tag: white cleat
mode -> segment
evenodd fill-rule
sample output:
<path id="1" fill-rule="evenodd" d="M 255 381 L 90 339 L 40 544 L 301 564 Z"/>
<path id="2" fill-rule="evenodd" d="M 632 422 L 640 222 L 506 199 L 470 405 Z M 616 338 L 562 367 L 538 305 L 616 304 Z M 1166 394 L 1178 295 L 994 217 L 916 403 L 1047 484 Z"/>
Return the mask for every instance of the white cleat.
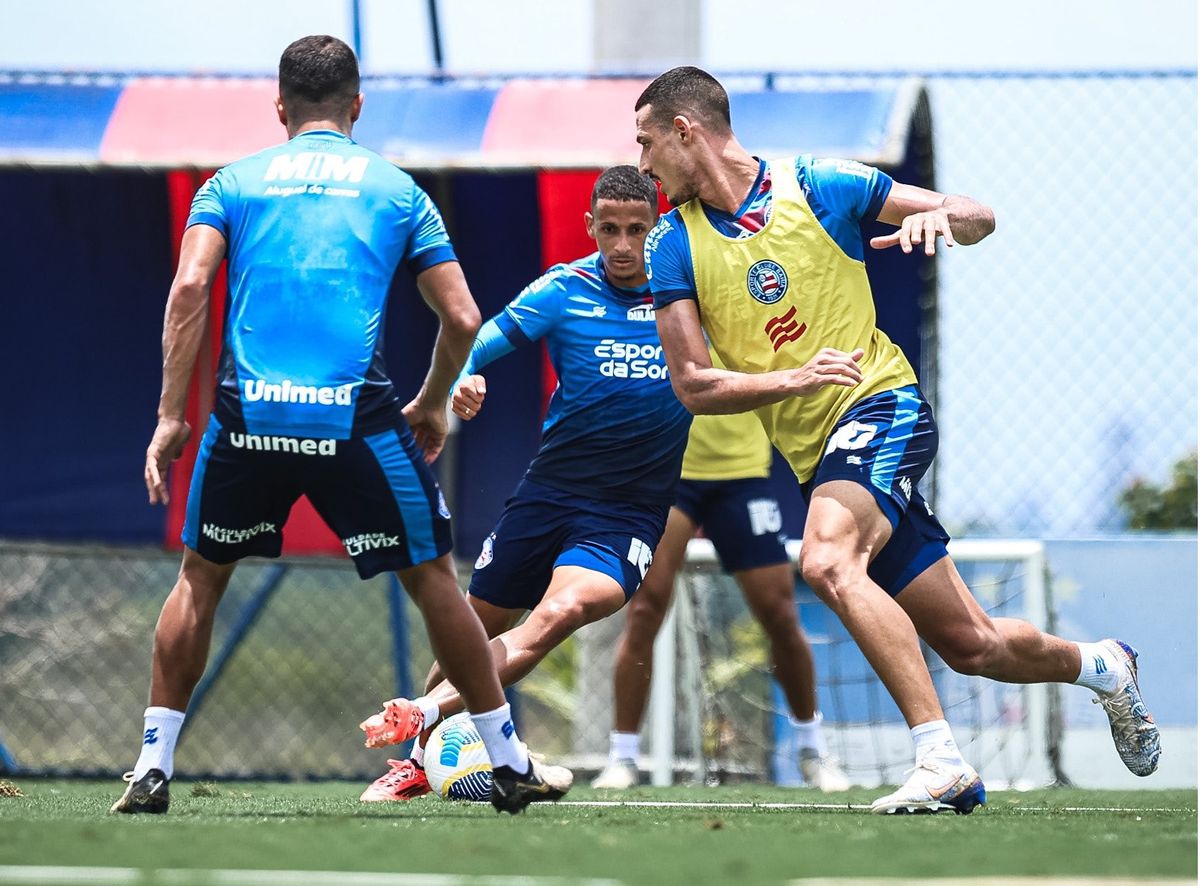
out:
<path id="1" fill-rule="evenodd" d="M 802 750 L 799 761 L 799 768 L 807 786 L 814 788 L 826 793 L 845 792 L 851 788 L 851 783 L 836 759 L 830 754 L 818 755 L 810 750 Z"/>
<path id="2" fill-rule="evenodd" d="M 591 788 L 607 790 L 626 790 L 638 786 L 640 779 L 638 770 L 634 760 L 619 760 L 609 763 L 605 768 L 591 783 Z"/>
<path id="3" fill-rule="evenodd" d="M 1115 746 L 1120 757 L 1130 771 L 1139 776 L 1147 776 L 1156 771 L 1161 753 L 1161 740 L 1159 730 L 1141 696 L 1137 678 L 1137 651 L 1120 640 L 1109 639 L 1101 642 L 1121 665 L 1117 687 L 1112 693 L 1100 694 L 1093 702 L 1102 705 L 1107 713 Z"/>
<path id="4" fill-rule="evenodd" d="M 950 811 L 960 814 L 970 814 L 976 807 L 986 804 L 986 792 L 978 773 L 968 764 L 953 765 L 940 761 L 931 755 L 927 755 L 917 763 L 908 779 L 896 792 L 873 801 L 870 812 L 878 814 L 927 814 Z"/>

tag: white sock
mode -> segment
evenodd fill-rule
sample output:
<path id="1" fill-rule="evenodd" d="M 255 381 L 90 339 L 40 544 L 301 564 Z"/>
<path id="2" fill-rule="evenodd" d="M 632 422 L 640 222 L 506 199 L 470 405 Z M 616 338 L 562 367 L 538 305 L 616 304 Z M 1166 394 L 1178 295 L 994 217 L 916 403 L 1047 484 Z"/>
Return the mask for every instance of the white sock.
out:
<path id="1" fill-rule="evenodd" d="M 818 757 L 826 756 L 828 752 L 826 743 L 822 728 L 823 717 L 817 710 L 811 720 L 799 720 L 793 716 L 789 717 L 790 723 L 797 731 L 798 746 L 802 752 L 806 751 L 811 752 Z"/>
<path id="2" fill-rule="evenodd" d="M 425 750 L 420 741 L 419 737 L 414 742 L 411 753 L 411 758 L 417 766 L 423 768 Z"/>
<path id="3" fill-rule="evenodd" d="M 639 757 L 639 733 L 628 733 L 613 730 L 610 734 L 610 740 L 609 763 L 612 764 L 621 761 L 637 761 Z"/>
<path id="4" fill-rule="evenodd" d="M 917 725 L 910 730 L 914 742 L 915 756 L 917 762 L 930 753 L 941 762 L 957 765 L 961 765 L 965 762 L 963 758 L 946 720 L 942 719 Z"/>
<path id="5" fill-rule="evenodd" d="M 1081 671 L 1074 683 L 1091 689 L 1098 693 L 1107 694 L 1117 690 L 1120 674 L 1120 664 L 1108 648 L 1101 643 L 1085 643 L 1077 642 L 1081 656 Z"/>
<path id="6" fill-rule="evenodd" d="M 441 718 L 440 706 L 437 702 L 432 700 L 427 696 L 422 696 L 413 700 L 413 704 L 417 706 L 421 711 L 423 716 L 423 728 L 427 729 L 433 727 Z"/>
<path id="7" fill-rule="evenodd" d="M 493 767 L 508 766 L 520 775 L 529 771 L 530 765 L 527 748 L 518 738 L 511 719 L 510 705 L 506 703 L 498 709 L 484 713 L 472 713 L 471 718 L 483 741 Z"/>
<path id="8" fill-rule="evenodd" d="M 172 778 L 174 769 L 173 757 L 178 737 L 186 714 L 182 712 L 163 707 L 151 706 L 144 711 L 144 722 L 143 743 L 140 754 L 134 768 L 134 780 L 140 779 L 151 769 L 160 769 L 168 779 Z"/>

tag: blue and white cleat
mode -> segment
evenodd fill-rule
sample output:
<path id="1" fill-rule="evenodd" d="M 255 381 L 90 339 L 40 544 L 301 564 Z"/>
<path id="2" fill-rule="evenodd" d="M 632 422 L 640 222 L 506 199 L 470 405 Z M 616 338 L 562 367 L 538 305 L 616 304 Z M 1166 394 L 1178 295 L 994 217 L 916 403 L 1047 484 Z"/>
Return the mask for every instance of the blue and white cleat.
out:
<path id="1" fill-rule="evenodd" d="M 1102 705 L 1109 718 L 1113 740 L 1120 758 L 1131 772 L 1139 776 L 1148 776 L 1156 771 L 1161 753 L 1160 732 L 1141 696 L 1137 678 L 1137 651 L 1123 642 L 1115 639 L 1108 639 L 1101 642 L 1121 665 L 1117 687 L 1112 693 L 1100 694 L 1093 702 Z"/>
<path id="2" fill-rule="evenodd" d="M 942 812 L 953 812 L 957 814 L 969 814 L 977 807 L 986 804 L 986 792 L 978 773 L 968 764 L 955 765 L 943 762 L 927 754 L 911 771 L 911 776 L 897 791 L 874 801 L 869 809 L 876 814 L 932 814 Z"/>

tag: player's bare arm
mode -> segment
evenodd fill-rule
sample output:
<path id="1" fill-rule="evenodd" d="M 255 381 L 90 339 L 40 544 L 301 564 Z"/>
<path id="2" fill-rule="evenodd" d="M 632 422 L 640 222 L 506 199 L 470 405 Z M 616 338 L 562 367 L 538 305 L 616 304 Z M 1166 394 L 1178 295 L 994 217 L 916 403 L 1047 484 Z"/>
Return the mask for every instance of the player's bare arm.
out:
<path id="1" fill-rule="evenodd" d="M 403 410 L 417 443 L 423 448 L 427 462 L 433 462 L 442 451 L 448 431 L 446 409 L 448 393 L 466 361 L 481 323 L 481 316 L 458 262 L 451 261 L 435 265 L 422 272 L 415 280 L 425 301 L 438 316 L 440 324 L 430 369 L 420 391 Z"/>
<path id="2" fill-rule="evenodd" d="M 742 412 L 779 402 L 789 397 L 809 395 L 829 384 L 853 386 L 861 382 L 862 374 L 857 362 L 863 355 L 862 349 L 849 353 L 825 348 L 801 368 L 754 374 L 713 368 L 701 326 L 696 302 L 684 298 L 656 310 L 657 327 L 668 365 L 673 388 L 678 399 L 692 414 L 728 414 Z"/>
<path id="3" fill-rule="evenodd" d="M 455 388 L 452 399 L 452 411 L 463 420 L 470 421 L 478 414 L 482 407 L 486 394 L 486 380 L 482 375 L 472 374 L 459 381 Z"/>
<path id="4" fill-rule="evenodd" d="M 186 229 L 182 240 L 179 265 L 170 292 L 165 313 L 162 341 L 163 355 L 163 378 L 156 428 L 146 452 L 144 475 L 150 504 L 167 503 L 170 497 L 165 484 L 166 466 L 179 456 L 192 431 L 184 419 L 188 390 L 195 361 L 203 342 L 213 280 L 225 253 L 226 242 L 222 233 L 209 225 L 198 224 Z"/>
<path id="5" fill-rule="evenodd" d="M 904 253 L 911 253 L 914 244 L 924 244 L 925 255 L 934 256 L 937 238 L 941 236 L 949 248 L 957 244 L 970 245 L 977 243 L 993 232 L 995 228 L 994 214 L 991 208 L 965 196 L 947 195 L 910 185 L 895 182 L 878 216 L 879 221 L 899 226 L 893 234 L 872 238 L 870 244 L 873 248 L 882 249 L 899 245 Z"/>

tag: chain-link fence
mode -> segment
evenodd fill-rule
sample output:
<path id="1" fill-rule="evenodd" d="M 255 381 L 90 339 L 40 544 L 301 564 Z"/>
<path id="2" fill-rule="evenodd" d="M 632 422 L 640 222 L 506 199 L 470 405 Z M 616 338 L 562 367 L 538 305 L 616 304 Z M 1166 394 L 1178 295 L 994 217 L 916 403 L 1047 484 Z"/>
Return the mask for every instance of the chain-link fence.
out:
<path id="1" fill-rule="evenodd" d="M 943 251 L 939 269 L 939 354 L 938 419 L 943 441 L 938 461 L 938 513 L 953 530 L 999 534 L 1077 536 L 1126 526 L 1117 497 L 1137 476 L 1163 483 L 1175 462 L 1195 450 L 1197 422 L 1197 164 L 1195 76 L 934 77 L 930 79 L 939 190 L 973 195 L 996 209 L 997 231 L 979 247 Z"/>
<path id="2" fill-rule="evenodd" d="M 419 693 L 432 659 L 420 615 L 388 576 L 362 583 L 347 562 L 314 559 L 283 562 L 247 561 L 238 568 L 217 614 L 208 672 L 198 688 L 179 748 L 179 768 L 193 776 L 268 775 L 290 777 L 373 777 L 385 768 L 386 751 L 365 750 L 356 724 L 386 699 L 414 686 Z M 178 569 L 179 555 L 150 551 L 0 544 L 0 758 L 26 771 L 113 774 L 130 767 L 137 755 L 148 686 L 154 624 Z M 521 702 L 529 728 L 523 735 L 536 748 L 557 754 L 567 749 L 574 706 L 572 660 L 569 649 L 551 659 L 529 683 Z"/>

